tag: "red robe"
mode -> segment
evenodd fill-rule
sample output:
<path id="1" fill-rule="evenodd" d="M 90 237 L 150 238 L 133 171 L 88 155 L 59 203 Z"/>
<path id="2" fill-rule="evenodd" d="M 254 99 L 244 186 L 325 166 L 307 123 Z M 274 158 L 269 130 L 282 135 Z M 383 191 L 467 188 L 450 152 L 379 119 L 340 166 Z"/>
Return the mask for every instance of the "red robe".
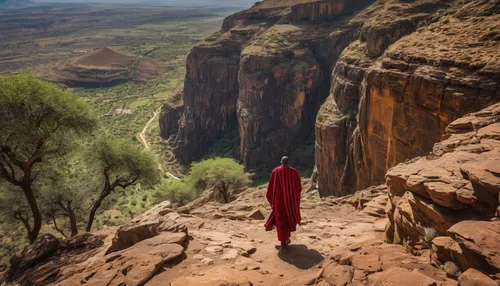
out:
<path id="1" fill-rule="evenodd" d="M 281 166 L 274 169 L 272 173 L 267 192 L 267 199 L 273 209 L 265 225 L 266 231 L 271 231 L 275 225 L 276 227 L 279 241 L 285 241 L 290 238 L 290 233 L 296 230 L 296 225 L 301 222 L 300 207 L 301 191 L 302 189 L 300 176 L 296 169 L 285 166 Z"/>

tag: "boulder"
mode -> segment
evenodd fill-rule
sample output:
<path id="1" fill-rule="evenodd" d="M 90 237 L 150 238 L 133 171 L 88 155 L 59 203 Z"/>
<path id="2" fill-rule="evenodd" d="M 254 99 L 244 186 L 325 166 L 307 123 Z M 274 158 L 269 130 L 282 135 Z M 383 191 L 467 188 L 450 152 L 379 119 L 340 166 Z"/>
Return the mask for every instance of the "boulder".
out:
<path id="1" fill-rule="evenodd" d="M 431 256 L 431 260 L 434 264 L 438 266 L 443 264 L 447 262 L 453 262 L 460 267 L 461 270 L 464 271 L 470 268 L 468 261 L 465 258 L 458 242 L 447 236 L 442 236 L 436 238 L 432 240 Z"/>
<path id="2" fill-rule="evenodd" d="M 184 254 L 184 249 L 181 245 L 172 242 L 178 242 L 183 241 L 175 234 L 163 233 L 155 237 L 143 240 L 123 250 L 114 252 L 104 256 L 97 256 L 80 265 L 69 266 L 69 272 L 63 273 L 58 278 L 55 285 L 59 286 L 70 285 L 79 285 L 83 283 L 90 285 L 100 286 L 111 285 L 143 285 L 162 269 L 164 264 L 180 257 Z"/>
<path id="3" fill-rule="evenodd" d="M 448 234 L 458 243 L 467 262 L 472 268 L 478 269 L 487 273 L 494 274 L 500 273 L 500 221 L 494 221 L 490 222 L 486 221 L 464 221 L 456 224 L 448 230 Z"/>
<path id="4" fill-rule="evenodd" d="M 37 239 L 30 245 L 26 246 L 22 251 L 13 255 L 10 259 L 10 264 L 9 268 L 5 271 L 4 276 L 2 280 L 8 281 L 12 281 L 21 275 L 29 268 L 34 266 L 55 254 L 58 249 L 59 241 L 56 237 L 51 234 L 45 234 L 39 235 Z"/>
<path id="5" fill-rule="evenodd" d="M 155 236 L 162 232 L 183 232 L 187 235 L 187 226 L 182 223 L 178 223 L 177 221 L 181 216 L 177 213 L 169 212 L 170 208 L 165 208 L 158 206 L 157 207 L 154 212 L 149 211 L 128 223 L 120 227 L 116 232 L 110 251 L 118 251 L 129 247 L 141 241 Z M 165 216 L 160 214 L 167 210 Z"/>
<path id="6" fill-rule="evenodd" d="M 477 270 L 473 268 L 471 268 L 466 271 L 459 276 L 458 281 L 458 285 L 461 286 L 498 286 L 498 283 L 492 280 L 491 278 Z"/>
<path id="7" fill-rule="evenodd" d="M 256 220 L 264 220 L 265 218 L 265 216 L 262 211 L 263 210 L 257 209 L 252 211 L 246 216 L 249 218 Z"/>
<path id="8" fill-rule="evenodd" d="M 352 266 L 342 265 L 328 264 L 324 269 L 322 275 L 325 281 L 332 285 L 338 286 L 343 285 L 351 285 L 354 274 L 354 269 Z"/>

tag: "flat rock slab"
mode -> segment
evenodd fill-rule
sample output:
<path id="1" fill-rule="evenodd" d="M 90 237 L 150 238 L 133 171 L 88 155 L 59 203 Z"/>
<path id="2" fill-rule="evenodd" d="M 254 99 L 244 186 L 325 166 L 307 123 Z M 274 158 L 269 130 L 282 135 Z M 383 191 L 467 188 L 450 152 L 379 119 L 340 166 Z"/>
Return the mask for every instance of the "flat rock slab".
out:
<path id="1" fill-rule="evenodd" d="M 382 272 L 376 273 L 368 277 L 368 284 L 371 286 L 399 286 L 403 285 L 408 286 L 432 286 L 437 285 L 437 281 L 416 271 L 412 271 L 402 268 L 397 267 L 393 267 L 386 270 Z"/>
<path id="2" fill-rule="evenodd" d="M 203 276 L 199 277 L 180 277 L 170 284 L 172 286 L 249 286 L 253 285 L 248 281 L 243 280 L 245 279 L 240 279 L 236 278 L 228 280 L 224 279 L 210 278 Z"/>

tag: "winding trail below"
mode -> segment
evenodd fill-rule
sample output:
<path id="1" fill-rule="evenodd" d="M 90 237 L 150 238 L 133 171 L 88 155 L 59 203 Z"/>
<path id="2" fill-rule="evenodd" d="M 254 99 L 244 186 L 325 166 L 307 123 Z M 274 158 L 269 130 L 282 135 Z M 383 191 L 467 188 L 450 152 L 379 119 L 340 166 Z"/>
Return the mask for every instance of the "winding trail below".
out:
<path id="1" fill-rule="evenodd" d="M 137 137 L 147 150 L 150 150 L 151 148 L 146 136 L 146 133 L 150 126 L 155 120 L 159 114 L 161 110 L 161 105 L 153 114 L 152 118 L 147 122 L 141 133 L 138 134 Z M 182 180 L 168 171 L 166 171 L 166 173 L 169 177 L 174 179 L 177 180 Z M 160 170 L 164 170 L 163 166 L 164 165 L 160 164 Z"/>

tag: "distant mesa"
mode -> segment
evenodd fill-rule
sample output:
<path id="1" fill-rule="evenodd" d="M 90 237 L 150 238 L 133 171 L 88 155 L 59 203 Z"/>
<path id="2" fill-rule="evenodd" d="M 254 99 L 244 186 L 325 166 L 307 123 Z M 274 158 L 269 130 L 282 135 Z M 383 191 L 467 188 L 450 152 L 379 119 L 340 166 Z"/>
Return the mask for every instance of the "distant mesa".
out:
<path id="1" fill-rule="evenodd" d="M 168 64 L 160 61 L 144 57 L 138 56 L 132 53 L 112 49 L 107 47 L 103 47 L 84 55 L 63 63 L 50 70 L 49 74 L 45 75 L 46 79 L 72 87 L 101 87 L 110 86 L 131 81 L 144 81 L 166 73 L 172 69 Z"/>

